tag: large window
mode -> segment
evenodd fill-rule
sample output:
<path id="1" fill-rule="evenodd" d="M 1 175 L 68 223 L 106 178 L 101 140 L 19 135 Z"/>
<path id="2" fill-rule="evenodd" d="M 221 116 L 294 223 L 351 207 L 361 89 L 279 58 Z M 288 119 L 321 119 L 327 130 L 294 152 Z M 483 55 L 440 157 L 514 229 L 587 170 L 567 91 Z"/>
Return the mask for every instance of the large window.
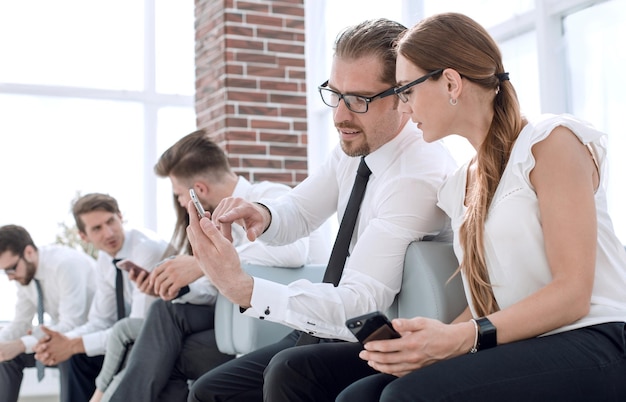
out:
<path id="1" fill-rule="evenodd" d="M 310 95 L 309 109 L 311 134 L 310 143 L 314 143 L 316 148 L 310 148 L 309 166 L 313 169 L 327 150 L 317 145 L 320 140 L 328 147 L 336 144 L 336 133 L 333 127 L 331 110 L 321 105 L 316 87 L 329 75 L 333 36 L 342 28 L 368 18 L 384 17 L 394 19 L 410 27 L 421 18 L 435 13 L 452 11 L 465 13 L 486 27 L 498 42 L 503 55 L 504 65 L 518 94 L 524 114 L 531 116 L 543 113 L 557 113 L 568 112 L 587 120 L 609 135 L 609 208 L 618 237 L 626 244 L 626 212 L 622 206 L 626 204 L 626 192 L 622 183 L 626 182 L 626 137 L 622 133 L 621 114 L 625 107 L 622 93 L 626 88 L 626 79 L 620 68 L 626 64 L 626 53 L 619 51 L 621 38 L 626 37 L 626 2 L 618 0 L 515 0 L 504 3 L 499 0 L 425 0 L 421 1 L 395 0 L 365 2 L 361 0 L 344 0 L 340 3 L 328 1 L 308 1 L 315 4 L 313 11 L 307 14 L 308 26 L 320 27 L 325 17 L 326 37 L 321 38 L 317 28 L 307 35 L 310 48 L 317 51 L 308 55 L 309 65 L 315 64 L 315 68 L 306 70 L 308 75 L 315 74 L 315 81 L 308 80 Z M 474 153 L 465 140 L 452 136 L 444 139 L 459 162 L 466 161 Z M 315 138 L 325 128 L 329 139 L 322 140 Z M 325 7 L 325 13 L 315 10 Z"/>
<path id="2" fill-rule="evenodd" d="M 622 116 L 626 107 L 626 102 L 623 93 L 626 88 L 626 79 L 622 70 L 626 63 L 626 52 L 619 50 L 621 38 L 626 38 L 626 2 L 614 0 L 570 14 L 564 18 L 564 37 L 566 46 L 568 87 L 571 93 L 571 113 L 587 120 L 608 134 L 609 164 L 608 176 L 609 180 L 608 201 L 609 208 L 616 231 L 622 242 L 626 244 L 626 190 L 624 184 L 626 180 L 626 138 Z"/>
<path id="3" fill-rule="evenodd" d="M 174 221 L 169 180 L 155 178 L 152 168 L 159 155 L 179 138 L 195 129 L 194 94 L 194 1 L 148 0 L 111 0 L 99 2 L 90 0 L 40 0 L 22 1 L 0 0 L 0 164 L 3 191 L 0 225 L 12 223 L 24 226 L 31 234 L 38 245 L 51 244 L 62 231 L 61 222 L 73 227 L 70 209 L 72 201 L 78 193 L 98 192 L 109 193 L 119 201 L 126 222 L 130 225 L 153 228 L 166 238 L 170 237 Z M 0 321 L 12 319 L 15 288 L 0 274 Z"/>

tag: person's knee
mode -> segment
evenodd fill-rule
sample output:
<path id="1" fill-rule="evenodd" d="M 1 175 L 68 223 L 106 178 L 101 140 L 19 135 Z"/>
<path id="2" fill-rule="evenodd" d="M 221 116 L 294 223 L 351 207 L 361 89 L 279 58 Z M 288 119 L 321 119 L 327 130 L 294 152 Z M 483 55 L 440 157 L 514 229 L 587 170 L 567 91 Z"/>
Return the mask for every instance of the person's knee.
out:
<path id="1" fill-rule="evenodd" d="M 275 382 L 281 382 L 290 377 L 295 363 L 294 360 L 294 354 L 292 353 L 292 349 L 286 349 L 274 355 L 266 367 L 263 374 L 265 384 L 271 385 Z"/>
<path id="2" fill-rule="evenodd" d="M 148 314 L 146 315 L 150 315 L 154 314 L 159 311 L 163 311 L 168 309 L 168 304 L 172 304 L 164 300 L 159 298 L 159 299 L 155 300 L 150 306 L 148 310 Z"/>
<path id="3" fill-rule="evenodd" d="M 419 378 L 411 378 L 411 381 L 407 381 L 402 377 L 397 380 L 388 380 L 383 381 L 384 387 L 380 386 L 381 390 L 380 395 L 379 402 L 397 402 L 408 401 L 415 402 L 436 400 L 437 396 L 435 393 L 428 393 L 430 390 L 426 383 L 421 387 Z M 420 388 L 421 392 L 415 392 L 413 391 Z M 407 387 L 407 385 L 414 385 L 415 387 Z"/>
<path id="4" fill-rule="evenodd" d="M 215 400 L 215 395 L 210 391 L 214 388 L 211 385 L 210 380 L 203 378 L 201 378 L 195 381 L 194 381 L 190 388 L 187 401 L 190 402 L 209 402 Z"/>
<path id="5" fill-rule="evenodd" d="M 15 358 L 7 361 L 0 362 L 0 378 L 4 378 L 6 376 L 11 375 L 12 377 L 17 376 L 21 380 L 23 377 L 23 371 L 26 366 L 21 358 L 19 360 L 19 356 Z"/>

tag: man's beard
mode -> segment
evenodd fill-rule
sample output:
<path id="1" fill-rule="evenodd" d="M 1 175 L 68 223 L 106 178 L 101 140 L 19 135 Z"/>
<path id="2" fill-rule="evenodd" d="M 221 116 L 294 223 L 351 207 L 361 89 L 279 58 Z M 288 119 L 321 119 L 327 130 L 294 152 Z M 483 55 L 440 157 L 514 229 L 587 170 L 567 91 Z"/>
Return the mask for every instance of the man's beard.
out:
<path id="1" fill-rule="evenodd" d="M 33 279 L 35 275 L 36 271 L 36 267 L 34 264 L 24 260 L 24 261 L 26 265 L 26 272 L 25 276 L 20 282 L 23 286 L 27 286 Z"/>
<path id="2" fill-rule="evenodd" d="M 370 153 L 370 147 L 366 137 L 362 128 L 341 124 L 337 124 L 335 126 L 339 133 L 342 129 L 347 130 L 345 129 L 359 131 L 365 140 L 360 144 L 356 146 L 352 146 L 354 142 L 345 142 L 341 139 L 341 135 L 339 142 L 342 149 L 345 154 L 351 157 L 357 157 L 367 155 Z"/>
<path id="3" fill-rule="evenodd" d="M 345 154 L 351 157 L 358 157 L 368 155 L 370 152 L 370 148 L 368 143 L 366 142 L 362 144 L 361 144 L 357 147 L 351 147 L 349 148 L 347 144 L 342 141 L 340 141 L 340 145 L 342 149 Z"/>

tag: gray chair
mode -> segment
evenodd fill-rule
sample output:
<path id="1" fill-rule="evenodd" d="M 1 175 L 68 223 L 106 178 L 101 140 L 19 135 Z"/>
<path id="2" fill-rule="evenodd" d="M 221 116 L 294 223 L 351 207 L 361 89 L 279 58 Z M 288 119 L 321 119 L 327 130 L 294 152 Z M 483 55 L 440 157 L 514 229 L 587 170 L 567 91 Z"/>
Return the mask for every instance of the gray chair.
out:
<path id="1" fill-rule="evenodd" d="M 450 243 L 430 242 L 414 242 L 407 248 L 401 291 L 387 313 L 391 317 L 407 317 L 421 316 L 435 318 L 445 322 L 450 322 L 466 308 L 466 300 L 459 274 L 448 280 L 459 266 Z M 220 295 L 216 303 L 215 322 L 215 329 L 218 348 L 224 353 L 239 355 L 244 354 L 277 341 L 292 330 L 286 326 L 242 315 L 239 308 Z M 308 279 L 314 282 L 321 282 L 325 268 L 325 265 L 309 265 L 299 268 L 283 268 L 248 265 L 245 270 L 255 276 L 286 284 L 299 279 Z"/>

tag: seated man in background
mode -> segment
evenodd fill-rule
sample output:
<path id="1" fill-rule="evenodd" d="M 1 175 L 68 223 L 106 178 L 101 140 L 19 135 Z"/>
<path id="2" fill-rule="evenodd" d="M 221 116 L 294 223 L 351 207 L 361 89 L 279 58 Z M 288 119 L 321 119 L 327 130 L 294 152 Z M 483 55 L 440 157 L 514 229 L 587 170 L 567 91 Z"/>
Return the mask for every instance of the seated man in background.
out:
<path id="1" fill-rule="evenodd" d="M 15 225 L 0 226 L 0 271 L 8 276 L 9 280 L 17 282 L 17 297 L 14 320 L 0 330 L 0 402 L 17 402 L 23 377 L 23 368 L 36 366 L 33 348 L 37 342 L 37 338 L 30 334 L 34 316 L 47 313 L 52 321 L 47 325 L 53 330 L 65 332 L 85 323 L 95 288 L 95 260 L 85 253 L 69 247 L 60 245 L 49 245 L 37 247 L 29 234 L 23 227 Z M 40 379 L 43 372 L 43 365 L 39 365 Z"/>
<path id="2" fill-rule="evenodd" d="M 88 401 L 95 389 L 95 379 L 100 370 L 105 352 L 110 329 L 118 320 L 128 316 L 140 318 L 144 316 L 150 304 L 155 298 L 142 293 L 128 277 L 128 273 L 117 268 L 117 260 L 126 259 L 132 261 L 140 266 L 150 269 L 173 252 L 169 243 L 147 229 L 124 228 L 122 217 L 117 201 L 107 194 L 92 193 L 79 198 L 73 206 L 73 214 L 80 236 L 84 241 L 92 243 L 98 250 L 96 273 L 96 291 L 86 323 L 69 331 L 56 331 L 42 327 L 47 336 L 35 346 L 36 358 L 47 365 L 58 365 L 66 388 L 61 388 L 61 402 Z"/>
<path id="3" fill-rule="evenodd" d="M 111 383 L 111 371 L 101 373 L 97 381 L 98 389 L 91 400 L 156 401 L 185 401 L 188 393 L 188 380 L 197 378 L 214 367 L 235 357 L 220 352 L 217 348 L 214 331 L 214 307 L 217 291 L 203 274 L 193 256 L 186 237 L 186 228 L 189 221 L 186 206 L 190 199 L 189 189 L 193 188 L 205 210 L 212 211 L 223 198 L 237 196 L 253 202 L 265 198 L 274 198 L 289 191 L 289 186 L 268 182 L 252 183 L 232 171 L 226 154 L 203 130 L 186 135 L 163 153 L 155 167 L 155 173 L 160 177 L 168 177 L 171 181 L 177 218 L 172 243 L 186 252 L 164 262 L 154 269 L 150 275 L 141 274 L 134 278 L 141 289 L 161 297 L 152 306 L 131 349 L 126 367 Z M 242 263 L 272 266 L 298 267 L 308 262 L 308 239 L 304 238 L 285 246 L 276 247 L 248 241 L 242 229 L 234 234 L 233 244 Z M 171 301 L 185 285 L 190 287 L 189 293 Z M 120 367 L 122 362 L 111 362 L 111 367 Z"/>

